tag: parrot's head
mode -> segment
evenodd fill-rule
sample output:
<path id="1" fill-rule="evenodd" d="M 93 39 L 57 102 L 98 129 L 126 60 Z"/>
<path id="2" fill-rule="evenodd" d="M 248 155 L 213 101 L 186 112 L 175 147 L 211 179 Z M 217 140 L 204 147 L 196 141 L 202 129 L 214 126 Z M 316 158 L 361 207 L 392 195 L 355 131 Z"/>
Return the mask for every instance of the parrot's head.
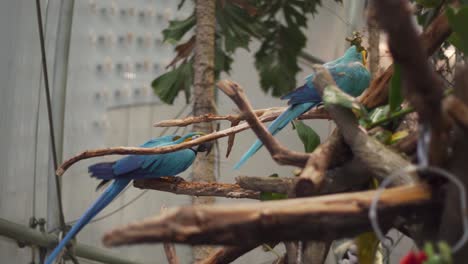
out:
<path id="1" fill-rule="evenodd" d="M 206 133 L 200 132 L 191 132 L 181 137 L 179 136 L 174 136 L 173 141 L 175 142 L 173 143 L 179 144 L 184 142 L 188 142 L 196 139 L 202 136 L 206 135 Z M 207 152 L 206 156 L 207 155 L 209 154 L 212 148 L 213 143 L 211 142 L 204 142 L 200 144 L 199 144 L 196 150 L 196 152 Z"/>
<path id="2" fill-rule="evenodd" d="M 352 61 L 354 62 L 358 61 L 362 63 L 365 66 L 367 66 L 367 54 L 368 56 L 367 50 L 363 47 L 358 47 L 353 45 L 346 51 L 344 57 L 348 59 L 348 61 Z"/>
<path id="3" fill-rule="evenodd" d="M 347 37 L 346 39 L 349 43 L 350 41 L 351 46 L 345 54 L 345 57 L 349 51 L 349 56 L 353 57 L 358 61 L 362 62 L 362 63 L 365 67 L 367 64 L 367 56 L 368 54 L 366 49 L 362 45 L 362 35 L 359 31 L 354 31 L 352 37 Z"/>

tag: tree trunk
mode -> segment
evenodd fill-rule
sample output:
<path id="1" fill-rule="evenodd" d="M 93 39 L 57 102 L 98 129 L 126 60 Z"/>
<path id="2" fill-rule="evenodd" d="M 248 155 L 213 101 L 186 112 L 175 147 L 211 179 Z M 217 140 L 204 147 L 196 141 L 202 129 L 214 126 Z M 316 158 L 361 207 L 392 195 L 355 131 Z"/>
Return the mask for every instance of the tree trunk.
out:
<path id="1" fill-rule="evenodd" d="M 369 49 L 368 47 L 369 55 L 368 59 L 369 63 L 369 70 L 373 80 L 378 74 L 380 59 L 380 51 L 379 47 L 380 41 L 380 30 L 377 22 L 373 16 L 373 10 L 369 9 L 370 14 L 368 21 L 368 28 L 369 36 L 368 41 Z"/>
<path id="2" fill-rule="evenodd" d="M 193 116 L 200 116 L 209 113 L 215 113 L 214 90 L 214 69 L 215 37 L 215 6 L 216 0 L 197 0 L 195 9 L 197 22 L 196 27 L 195 53 L 194 58 L 194 88 L 193 95 L 194 97 L 193 110 Z M 215 181 L 214 166 L 214 156 L 212 151 L 208 156 L 202 155 L 198 156 L 193 166 L 193 181 L 200 182 L 211 182 Z M 210 248 L 201 246 L 193 248 L 194 262 L 200 261 L 208 256 Z M 213 127 L 211 123 L 199 123 L 193 125 L 193 130 L 208 133 L 213 132 Z M 210 204 L 215 202 L 214 197 L 193 197 L 193 204 Z"/>

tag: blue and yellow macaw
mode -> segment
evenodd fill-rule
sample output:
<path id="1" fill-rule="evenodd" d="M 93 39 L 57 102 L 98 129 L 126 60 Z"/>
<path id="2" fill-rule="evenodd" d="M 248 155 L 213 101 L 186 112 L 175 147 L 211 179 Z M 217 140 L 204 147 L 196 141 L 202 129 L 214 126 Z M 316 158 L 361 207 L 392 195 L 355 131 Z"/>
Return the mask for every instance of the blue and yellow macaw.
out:
<path id="1" fill-rule="evenodd" d="M 342 57 L 323 65 L 331 74 L 339 88 L 350 95 L 357 97 L 369 86 L 370 80 L 370 74 L 365 66 L 366 62 L 366 50 L 359 51 L 355 46 L 351 46 Z M 275 135 L 281 130 L 290 122 L 313 107 L 319 105 L 322 101 L 321 97 L 314 88 L 313 80 L 316 75 L 312 74 L 306 77 L 306 83 L 292 91 L 280 99 L 289 99 L 288 103 L 289 107 L 277 118 L 271 123 L 268 129 L 271 134 Z M 238 169 L 253 155 L 263 146 L 262 142 L 258 139 L 243 156 L 239 162 L 233 168 Z"/>
<path id="2" fill-rule="evenodd" d="M 184 171 L 191 166 L 198 152 L 209 152 L 211 149 L 211 142 L 199 144 L 198 147 L 185 149 L 169 153 L 148 155 L 130 155 L 118 160 L 114 162 L 105 162 L 95 164 L 89 167 L 89 171 L 92 177 L 102 180 L 98 187 L 102 187 L 107 182 L 114 180 L 106 189 L 102 194 L 87 210 L 65 236 L 47 258 L 45 264 L 52 264 L 69 241 L 94 217 L 102 210 L 134 179 L 142 179 L 155 178 L 163 176 L 174 176 Z M 139 147 L 150 148 L 175 145 L 195 139 L 204 134 L 200 132 L 192 132 L 182 137 L 174 135 L 160 137 L 152 139 Z"/>

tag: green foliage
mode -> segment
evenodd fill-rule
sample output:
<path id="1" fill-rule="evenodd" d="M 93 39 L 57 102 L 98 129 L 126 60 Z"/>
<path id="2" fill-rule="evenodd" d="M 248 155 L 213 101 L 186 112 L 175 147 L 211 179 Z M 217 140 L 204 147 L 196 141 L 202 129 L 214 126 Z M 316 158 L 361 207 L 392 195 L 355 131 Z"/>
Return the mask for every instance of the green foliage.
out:
<path id="1" fill-rule="evenodd" d="M 260 196 L 260 200 L 262 201 L 275 200 L 287 199 L 287 195 L 285 194 L 270 192 L 261 192 Z"/>
<path id="2" fill-rule="evenodd" d="M 305 35 L 303 33 L 298 27 L 289 27 L 282 25 L 278 25 L 278 27 L 266 34 L 265 39 L 259 50 L 256 52 L 255 57 L 256 60 L 255 65 L 260 75 L 260 82 L 262 90 L 266 92 L 271 91 L 273 96 L 277 97 L 283 95 L 297 86 L 295 76 L 300 70 L 297 59 L 298 55 L 305 45 L 306 41 Z"/>
<path id="3" fill-rule="evenodd" d="M 164 39 L 164 41 L 172 44 L 176 44 L 179 40 L 180 41 L 183 36 L 195 26 L 196 20 L 194 14 L 193 14 L 184 20 L 173 20 L 169 22 L 169 27 L 165 29 L 162 31 Z"/>
<path id="4" fill-rule="evenodd" d="M 304 146 L 305 152 L 307 153 L 311 153 L 320 143 L 320 138 L 318 134 L 309 126 L 305 125 L 302 121 L 295 121 L 294 124 L 297 133 Z"/>
<path id="5" fill-rule="evenodd" d="M 399 64 L 394 63 L 393 65 L 394 69 L 392 78 L 390 83 L 389 96 L 389 112 L 393 112 L 399 109 L 404 99 L 402 95 L 402 93 L 401 68 Z"/>
<path id="6" fill-rule="evenodd" d="M 286 199 L 288 198 L 287 194 L 278 193 L 272 192 L 261 192 L 260 195 L 260 199 L 261 201 L 276 200 Z M 277 178 L 280 176 L 276 173 L 275 173 L 268 176 L 273 178 Z"/>
<path id="7" fill-rule="evenodd" d="M 168 104 L 172 104 L 178 93 L 182 90 L 185 92 L 186 101 L 188 104 L 190 97 L 190 88 L 192 84 L 193 72 L 192 65 L 192 61 L 188 61 L 181 64 L 176 68 L 160 76 L 153 81 L 151 85 L 153 87 L 153 91 L 157 94 L 162 101 Z"/>
<path id="8" fill-rule="evenodd" d="M 307 25 L 308 15 L 316 13 L 321 0 L 253 0 L 231 1 L 218 0 L 216 6 L 216 31 L 215 74 L 218 79 L 221 72 L 229 73 L 233 61 L 232 56 L 235 51 L 240 48 L 248 50 L 250 42 L 255 38 L 262 44 L 255 54 L 255 64 L 260 76 L 260 84 L 263 91 L 270 92 L 274 96 L 281 96 L 296 87 L 296 75 L 300 70 L 298 63 L 298 57 L 305 46 L 306 37 L 303 31 Z M 179 46 L 182 38 L 193 29 L 196 23 L 196 16 L 192 14 L 184 20 L 176 20 L 170 21 L 169 26 L 163 31 L 164 41 Z M 168 72 L 154 80 L 153 84 L 161 84 L 161 78 L 170 84 L 172 88 L 163 88 L 158 86 L 155 90 L 158 96 L 164 95 L 163 102 L 172 102 L 180 89 L 181 85 L 175 85 L 174 75 Z M 183 53 L 178 51 L 176 62 L 190 60 L 193 55 L 193 50 L 183 49 Z M 178 78 L 186 80 L 191 78 L 191 73 L 183 67 L 183 72 L 178 66 L 170 71 L 176 71 Z M 179 10 L 187 1 L 183 0 L 178 5 Z M 173 88 L 178 89 L 174 91 L 168 91 Z M 338 3 L 342 0 L 334 0 Z"/>
<path id="9" fill-rule="evenodd" d="M 468 6 L 464 6 L 457 10 L 451 8 L 447 8 L 446 13 L 449 23 L 453 31 L 452 35 L 450 36 L 449 40 L 456 48 L 460 50 L 466 54 L 468 54 L 468 26 L 467 28 L 468 22 Z"/>
<path id="10" fill-rule="evenodd" d="M 438 252 L 434 251 L 434 246 L 430 243 L 425 243 L 424 247 L 424 251 L 426 254 L 428 258 L 424 263 L 425 264 L 452 264 L 453 262 L 451 254 L 451 249 L 449 245 L 445 242 L 440 242 L 437 244 Z"/>
<path id="11" fill-rule="evenodd" d="M 357 116 L 363 118 L 367 120 L 369 115 L 368 115 L 367 111 L 363 105 L 357 102 L 357 100 L 353 97 L 340 90 L 337 86 L 326 86 L 323 93 L 322 99 L 325 105 L 329 104 L 330 105 L 339 105 L 352 110 Z"/>

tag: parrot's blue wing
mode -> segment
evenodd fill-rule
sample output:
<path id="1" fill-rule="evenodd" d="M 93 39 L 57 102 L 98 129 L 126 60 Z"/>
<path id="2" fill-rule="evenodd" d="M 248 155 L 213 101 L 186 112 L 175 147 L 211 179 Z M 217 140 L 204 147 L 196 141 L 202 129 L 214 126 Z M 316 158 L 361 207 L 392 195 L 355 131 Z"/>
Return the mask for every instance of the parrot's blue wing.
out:
<path id="1" fill-rule="evenodd" d="M 164 154 L 146 155 L 129 155 L 115 162 L 107 162 L 95 164 L 89 167 L 89 171 L 93 177 L 107 181 L 114 179 L 112 183 L 78 220 L 64 238 L 51 253 L 47 258 L 45 264 L 52 264 L 67 244 L 84 226 L 113 200 L 129 184 L 131 180 L 146 177 L 171 176 L 179 173 L 189 167 L 192 163 L 195 157 L 195 152 L 192 150 L 181 150 L 176 152 Z M 174 144 L 174 136 L 166 136 L 148 141 L 140 146 L 149 148 Z M 142 166 L 146 163 L 146 167 Z"/>
<path id="2" fill-rule="evenodd" d="M 307 111 L 320 102 L 305 103 L 297 104 L 291 106 L 286 110 L 277 118 L 269 125 L 268 130 L 272 135 L 275 135 L 282 129 L 290 122 L 299 116 L 303 113 Z M 234 169 L 238 169 L 253 155 L 260 149 L 263 145 L 261 141 L 257 139 L 256 141 L 241 158 L 239 162 L 235 164 Z"/>
<path id="3" fill-rule="evenodd" d="M 364 89 L 368 87 L 370 80 L 370 74 L 362 64 L 363 59 L 362 55 L 355 46 L 351 46 L 342 57 L 323 65 L 324 67 L 328 69 L 340 89 L 353 96 L 357 96 L 361 94 Z M 289 108 L 278 117 L 267 129 L 274 135 L 287 125 L 291 121 L 303 113 L 315 106 L 321 103 L 322 100 L 315 88 L 313 82 L 316 74 L 312 74 L 307 77 L 304 85 L 282 97 L 282 99 L 288 99 Z M 242 157 L 240 161 L 234 166 L 235 170 L 239 168 L 263 145 L 258 139 Z"/>
<path id="4" fill-rule="evenodd" d="M 57 246 L 49 255 L 45 261 L 45 264 L 52 264 L 57 257 L 58 257 L 60 253 L 68 243 L 85 225 L 105 207 L 126 187 L 131 180 L 129 179 L 120 179 L 114 181 L 101 195 L 94 203 L 80 218 L 73 226 Z"/>

